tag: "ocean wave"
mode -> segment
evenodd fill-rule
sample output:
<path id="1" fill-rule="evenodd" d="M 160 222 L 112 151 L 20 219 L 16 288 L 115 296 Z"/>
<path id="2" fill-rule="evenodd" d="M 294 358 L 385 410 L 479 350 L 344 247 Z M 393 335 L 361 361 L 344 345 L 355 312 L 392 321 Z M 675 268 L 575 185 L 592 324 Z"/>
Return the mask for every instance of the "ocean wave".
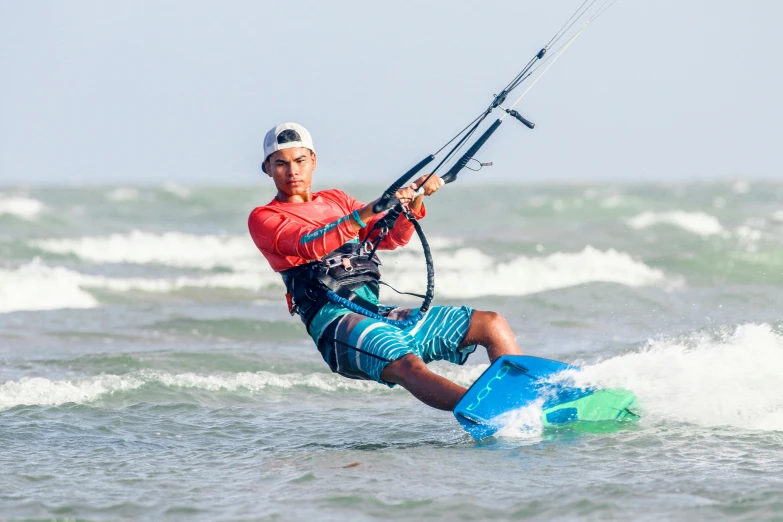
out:
<path id="1" fill-rule="evenodd" d="M 221 267 L 231 268 L 240 271 L 249 269 L 265 263 L 261 255 L 248 236 L 232 236 L 196 235 L 178 232 L 169 232 L 157 234 L 135 230 L 130 233 L 88 237 L 38 240 L 30 241 L 29 244 L 46 252 L 65 255 L 74 255 L 85 261 L 96 263 L 158 264 L 186 268 L 211 269 Z"/>
<path id="2" fill-rule="evenodd" d="M 203 236 L 174 232 L 159 234 L 135 231 L 128 234 L 116 234 L 108 236 L 34 240 L 30 245 L 51 253 L 74 255 L 85 261 L 99 263 L 159 264 L 184 268 L 213 269 L 219 267 L 230 268 L 234 273 L 170 279 L 123 279 L 93 276 L 81 279 L 84 285 L 119 291 L 138 290 L 156 292 L 168 292 L 187 287 L 244 289 L 253 291 L 272 286 L 282 287 L 279 276 L 270 269 L 249 238 L 244 236 Z M 523 295 L 568 287 L 591 282 L 610 282 L 633 286 L 655 285 L 669 282 L 663 272 L 634 259 L 628 254 L 611 249 L 603 251 L 588 246 L 579 252 L 558 252 L 542 257 L 521 257 L 503 263 L 474 248 L 460 248 L 461 241 L 444 238 L 434 238 L 431 242 L 435 252 L 439 296 L 468 298 L 490 295 Z M 387 282 L 404 291 L 418 291 L 425 280 L 425 268 L 420 254 L 421 248 L 414 242 L 406 248 L 383 253 L 382 271 Z M 407 298 L 389 294 L 395 300 Z"/>
<path id="3" fill-rule="evenodd" d="M 461 248 L 437 253 L 438 296 L 452 298 L 472 298 L 491 295 L 518 296 L 594 282 L 611 282 L 633 287 L 651 285 L 668 285 L 672 283 L 660 270 L 652 268 L 624 253 L 613 250 L 601 251 L 589 246 L 580 252 L 551 254 L 543 257 L 522 257 L 503 263 L 475 249 Z M 127 278 L 83 274 L 60 267 L 48 267 L 37 261 L 13 271 L 6 271 L 6 277 L 16 282 L 6 292 L 4 311 L 96 306 L 98 302 L 85 291 L 101 289 L 117 292 L 138 291 L 156 293 L 169 293 L 188 288 L 243 290 L 254 292 L 270 289 L 283 289 L 282 279 L 254 252 L 253 270 L 162 278 Z M 414 292 L 420 290 L 426 278 L 424 262 L 414 248 L 410 250 L 384 253 L 385 263 L 382 268 L 385 280 L 401 290 Z M 151 259 L 150 251 L 126 255 L 130 250 L 119 253 L 108 253 L 89 241 L 77 244 L 84 247 L 81 252 L 90 256 L 117 259 Z M 201 252 L 201 260 L 188 260 L 210 266 L 214 261 L 223 264 L 244 265 L 228 255 L 221 261 L 209 260 L 210 254 Z M 48 287 L 54 283 L 59 285 L 58 297 L 29 297 L 33 295 L 47 295 L 34 289 Z M 391 293 L 382 287 L 382 297 L 392 302 L 409 301 L 413 298 Z M 183 260 L 173 254 L 170 262 L 178 263 Z M 50 244 L 56 250 L 60 244 Z M 18 279 L 15 274 L 24 274 Z"/>
<path id="4" fill-rule="evenodd" d="M 766 324 L 743 324 L 716 337 L 702 334 L 674 340 L 650 341 L 642 351 L 616 357 L 586 367 L 575 376 L 579 384 L 603 387 L 618 387 L 631 390 L 637 395 L 647 418 L 690 423 L 708 427 L 723 426 L 763 430 L 783 430 L 783 382 L 780 377 L 783 366 L 783 337 Z"/>
<path id="5" fill-rule="evenodd" d="M 271 287 L 283 287 L 281 278 L 270 271 L 270 274 L 245 272 L 239 273 L 227 273 L 198 277 L 188 277 L 184 276 L 169 279 L 157 278 L 116 278 L 101 276 L 81 275 L 80 280 L 80 286 L 87 288 L 100 288 L 118 292 L 137 291 L 156 293 L 166 293 L 188 288 L 229 289 L 256 291 Z"/>
<path id="6" fill-rule="evenodd" d="M 151 370 L 143 370 L 123 375 L 103 375 L 61 380 L 51 380 L 43 377 L 25 378 L 0 384 L 0 410 L 22 405 L 34 405 L 51 406 L 69 403 L 88 403 L 107 398 L 113 394 L 133 391 L 149 385 L 158 385 L 173 389 L 187 389 L 214 392 L 242 392 L 257 393 L 270 388 L 282 389 L 309 388 L 325 392 L 346 391 L 380 391 L 388 389 L 373 382 L 352 380 L 332 374 L 323 373 L 301 374 L 277 374 L 263 371 L 255 372 L 208 374 L 186 373 L 175 374 Z"/>
<path id="7" fill-rule="evenodd" d="M 45 205 L 38 200 L 22 196 L 0 196 L 0 215 L 10 215 L 20 219 L 28 220 L 34 220 L 40 216 L 45 210 Z"/>
<path id="8" fill-rule="evenodd" d="M 643 229 L 658 225 L 664 224 L 674 226 L 688 232 L 704 236 L 714 235 L 725 231 L 717 218 L 708 214 L 701 212 L 669 211 L 670 212 L 652 212 L 646 211 L 632 218 L 627 221 L 628 226 L 635 229 Z"/>
<path id="9" fill-rule="evenodd" d="M 611 249 L 603 251 L 587 246 L 581 252 L 567 253 L 557 252 L 544 257 L 520 257 L 505 263 L 500 263 L 476 249 L 461 249 L 446 255 L 438 255 L 436 259 L 437 295 L 452 298 L 468 298 L 491 295 L 517 296 L 564 288 L 592 282 L 612 282 L 634 287 L 670 283 L 663 272 L 634 259 L 628 254 Z M 420 257 L 401 253 L 392 256 L 384 265 L 385 279 L 402 291 L 417 291 L 425 281 L 424 265 Z"/>
<path id="10" fill-rule="evenodd" d="M 185 186 L 172 182 L 168 182 L 164 183 L 162 187 L 163 191 L 176 196 L 181 199 L 186 200 L 191 198 L 192 194 L 191 189 Z"/>
<path id="11" fill-rule="evenodd" d="M 0 313 L 75 308 L 93 308 L 99 306 L 99 301 L 88 291 L 101 289 L 116 292 L 139 291 L 153 293 L 168 293 L 190 288 L 258 291 L 270 288 L 284 289 L 281 278 L 270 270 L 266 272 L 219 273 L 198 277 L 183 276 L 172 278 L 119 278 L 84 274 L 61 267 L 52 267 L 44 264 L 38 259 L 13 270 L 0 269 Z"/>
<path id="12" fill-rule="evenodd" d="M 48 267 L 36 260 L 13 270 L 0 269 L 0 313 L 20 311 L 50 310 L 68 308 L 92 308 L 98 306 L 97 300 L 80 287 L 84 276 L 76 272 L 60 267 Z"/>
<path id="13" fill-rule="evenodd" d="M 28 241 L 28 245 L 46 252 L 63 255 L 73 255 L 84 261 L 95 263 L 157 264 L 185 268 L 211 269 L 218 268 L 229 268 L 239 272 L 248 271 L 271 270 L 249 236 L 243 235 L 222 236 L 208 235 L 197 235 L 179 232 L 169 232 L 158 234 L 135 230 L 125 234 L 114 234 L 107 236 L 90 236 L 75 238 L 54 238 Z M 456 248 L 464 242 L 459 239 L 434 237 L 429 240 L 431 248 L 435 250 Z M 421 246 L 414 240 L 400 252 L 422 252 Z"/>
<path id="14" fill-rule="evenodd" d="M 140 193 L 138 189 L 132 188 L 124 188 L 120 187 L 112 190 L 110 192 L 106 193 L 105 197 L 108 201 L 117 202 L 121 202 L 134 201 L 140 198 Z"/>

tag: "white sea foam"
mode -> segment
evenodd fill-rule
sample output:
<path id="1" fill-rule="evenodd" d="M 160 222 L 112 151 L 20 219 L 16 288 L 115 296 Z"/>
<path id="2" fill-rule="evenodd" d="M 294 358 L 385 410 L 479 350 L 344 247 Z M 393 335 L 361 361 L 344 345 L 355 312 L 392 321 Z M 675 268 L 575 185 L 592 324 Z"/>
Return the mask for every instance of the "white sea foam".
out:
<path id="1" fill-rule="evenodd" d="M 724 426 L 767 431 L 783 431 L 783 381 L 780 377 L 783 366 L 783 337 L 766 324 L 744 324 L 716 339 L 706 335 L 692 336 L 680 341 L 650 341 L 640 352 L 618 356 L 583 368 L 580 372 L 568 372 L 567 378 L 578 386 L 602 388 L 621 388 L 633 391 L 638 398 L 642 419 L 651 422 L 682 422 L 711 428 Z M 536 439 L 542 431 L 541 404 L 533 404 L 495 419 L 500 428 L 496 436 L 506 438 Z"/>
<path id="2" fill-rule="evenodd" d="M 708 427 L 725 426 L 763 430 L 783 430 L 783 338 L 767 324 L 743 324 L 717 340 L 707 336 L 678 341 L 651 341 L 643 351 L 616 357 L 584 368 L 576 377 L 579 384 L 630 389 L 638 396 L 646 418 L 690 423 Z"/>
<path id="3" fill-rule="evenodd" d="M 24 220 L 33 220 L 39 217 L 45 210 L 45 205 L 38 200 L 22 196 L 2 196 L 0 199 L 0 215 L 11 215 Z"/>
<path id="4" fill-rule="evenodd" d="M 182 199 L 190 199 L 192 193 L 190 189 L 186 187 L 172 182 L 168 182 L 163 185 L 162 188 L 165 191 L 178 197 Z"/>
<path id="5" fill-rule="evenodd" d="M 118 188 L 108 192 L 105 196 L 107 200 L 115 202 L 120 202 L 133 201 L 138 199 L 140 194 L 138 189 L 132 188 Z"/>
<path id="6" fill-rule="evenodd" d="M 19 311 L 47 310 L 69 308 L 90 308 L 98 306 L 96 299 L 80 287 L 82 276 L 76 272 L 60 267 L 48 267 L 36 260 L 13 270 L 0 269 L 0 313 Z"/>
<path id="7" fill-rule="evenodd" d="M 85 285 L 103 287 L 118 291 L 135 290 L 165 292 L 187 287 L 221 287 L 253 290 L 281 284 L 279 276 L 272 271 L 250 240 L 244 236 L 203 236 L 174 232 L 159 234 L 135 231 L 128 234 L 92 237 L 33 240 L 30 245 L 52 253 L 75 255 L 85 261 L 96 263 L 110 263 L 159 264 L 177 267 L 207 269 L 226 266 L 234 273 L 171 279 L 148 279 L 86 278 L 82 280 Z M 600 251 L 589 246 L 580 252 L 551 254 L 545 257 L 520 257 L 509 262 L 500 262 L 476 249 L 459 247 L 461 241 L 443 238 L 433 238 L 438 278 L 438 295 L 449 297 L 475 297 L 485 295 L 522 295 L 597 281 L 612 282 L 633 286 L 654 285 L 668 282 L 662 272 L 615 250 Z M 419 291 L 426 278 L 419 247 L 413 242 L 408 248 L 383 253 L 384 264 L 382 270 L 387 281 L 405 291 Z M 396 301 L 403 298 L 386 292 L 385 296 Z"/>
<path id="8" fill-rule="evenodd" d="M 278 287 L 283 288 L 281 277 L 270 271 L 266 273 L 252 273 L 248 272 L 234 273 L 224 273 L 198 277 L 189 277 L 185 276 L 167 279 L 161 278 L 113 278 L 104 276 L 80 275 L 79 284 L 85 288 L 102 288 L 117 292 L 136 291 L 159 293 L 165 293 L 188 288 L 234 289 L 256 291 L 271 287 Z"/>
<path id="9" fill-rule="evenodd" d="M 180 267 L 208 269 L 219 267 L 226 267 L 238 270 L 249 269 L 267 264 L 248 236 L 231 236 L 197 235 L 175 232 L 156 234 L 136 230 L 126 234 L 114 234 L 107 236 L 36 240 L 30 241 L 30 245 L 48 252 L 74 255 L 85 261 L 99 263 L 159 264 Z"/>
<path id="10" fill-rule="evenodd" d="M 543 423 L 542 419 L 543 413 L 543 400 L 538 400 L 524 407 L 510 411 L 493 419 L 495 423 L 499 428 L 495 435 L 496 437 L 529 440 L 539 440 L 543 429 Z"/>
<path id="11" fill-rule="evenodd" d="M 179 374 L 149 370 L 143 370 L 123 375 L 106 375 L 60 380 L 54 380 L 38 377 L 6 382 L 0 386 L 0 408 L 5 409 L 20 405 L 57 405 L 67 403 L 89 403 L 109 396 L 115 393 L 136 390 L 144 386 L 156 384 L 172 388 L 194 389 L 215 392 L 227 391 L 232 392 L 244 391 L 256 394 L 270 388 L 284 389 L 297 388 L 311 388 L 327 392 L 342 390 L 381 391 L 386 389 L 372 382 L 350 380 L 336 375 L 323 373 L 305 374 L 277 374 L 263 371 L 254 373 L 249 372 L 212 374 L 183 373 Z"/>
<path id="12" fill-rule="evenodd" d="M 657 212 L 651 212 L 647 211 L 640 214 L 628 220 L 627 223 L 631 228 L 638 229 L 644 229 L 652 226 L 664 224 L 674 226 L 686 231 L 703 236 L 707 236 L 721 233 L 724 230 L 717 218 L 702 212 L 687 212 L 683 211 Z"/>
<path id="13" fill-rule="evenodd" d="M 736 180 L 732 185 L 732 190 L 737 194 L 745 194 L 749 192 L 751 187 L 749 182 L 745 180 Z"/>
<path id="14" fill-rule="evenodd" d="M 632 206 L 640 203 L 639 202 L 638 198 L 636 198 L 619 194 L 614 194 L 602 199 L 600 205 L 602 208 L 611 209 L 622 207 Z"/>
<path id="15" fill-rule="evenodd" d="M 437 374 L 442 376 L 460 385 L 467 387 L 477 380 L 489 366 L 488 364 L 476 364 L 456 365 L 444 362 L 436 362 L 429 365 L 430 370 Z"/>
<path id="16" fill-rule="evenodd" d="M 93 308 L 99 305 L 98 300 L 88 292 L 95 289 L 104 289 L 117 292 L 139 291 L 157 293 L 166 293 L 188 288 L 229 289 L 256 291 L 264 289 L 278 287 L 282 290 L 283 286 L 280 277 L 271 271 L 251 273 L 249 272 L 212 274 L 199 277 L 183 276 L 172 278 L 119 278 L 84 274 L 61 267 L 53 267 L 45 265 L 38 260 L 12 270 L 0 269 L 0 313 L 71 308 Z"/>
<path id="17" fill-rule="evenodd" d="M 437 255 L 438 296 L 471 298 L 486 295 L 523 295 L 568 287 L 591 282 L 610 282 L 633 286 L 653 285 L 670 283 L 662 271 L 652 268 L 624 253 L 613 250 L 601 251 L 589 246 L 577 253 L 556 253 L 543 257 L 520 257 L 505 263 L 500 263 L 476 249 L 460 249 L 453 253 Z M 420 288 L 425 280 L 424 268 L 420 257 L 401 253 L 389 257 L 384 266 L 384 277 L 402 291 L 414 291 Z M 384 289 L 384 297 L 397 296 Z"/>

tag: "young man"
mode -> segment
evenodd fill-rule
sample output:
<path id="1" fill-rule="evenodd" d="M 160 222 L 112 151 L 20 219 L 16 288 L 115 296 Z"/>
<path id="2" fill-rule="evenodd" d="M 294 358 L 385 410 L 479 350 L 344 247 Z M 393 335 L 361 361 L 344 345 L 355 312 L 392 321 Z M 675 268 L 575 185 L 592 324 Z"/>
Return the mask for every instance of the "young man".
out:
<path id="1" fill-rule="evenodd" d="M 273 179 L 278 193 L 269 204 L 255 208 L 249 216 L 249 229 L 254 242 L 274 270 L 282 274 L 288 290 L 289 307 L 300 314 L 324 359 L 333 371 L 350 378 L 372 380 L 391 386 L 399 384 L 425 403 L 441 410 L 453 410 L 466 389 L 430 371 L 425 364 L 434 360 L 445 360 L 463 365 L 478 343 L 485 347 L 491 362 L 503 355 L 518 355 L 522 353 L 506 321 L 496 312 L 477 311 L 467 307 L 433 307 L 414 325 L 402 327 L 356 313 L 324 297 L 325 293 L 311 284 L 314 265 L 325 270 L 326 265 L 313 262 L 326 260 L 345 274 L 362 274 L 373 271 L 372 262 L 351 266 L 349 259 L 360 259 L 361 245 L 381 215 L 374 215 L 372 202 L 366 206 L 338 189 L 311 192 L 312 176 L 318 162 L 311 136 L 305 128 L 295 123 L 285 123 L 272 128 L 265 137 L 263 171 Z M 422 197 L 434 194 L 444 183 L 439 177 L 422 176 L 409 187 L 399 190 L 395 196 L 419 219 L 426 215 Z M 378 311 L 388 319 L 402 321 L 414 314 L 415 310 L 378 306 L 377 283 L 370 277 L 367 283 L 351 288 L 352 299 Z M 389 250 L 407 244 L 415 229 L 402 214 L 378 247 Z M 421 196 L 414 193 L 419 186 L 424 190 Z"/>

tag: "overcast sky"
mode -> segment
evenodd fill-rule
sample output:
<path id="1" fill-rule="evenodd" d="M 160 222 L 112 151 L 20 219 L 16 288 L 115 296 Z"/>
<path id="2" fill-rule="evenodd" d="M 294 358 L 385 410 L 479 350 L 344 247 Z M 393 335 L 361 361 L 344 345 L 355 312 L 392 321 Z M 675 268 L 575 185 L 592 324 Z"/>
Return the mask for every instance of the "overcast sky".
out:
<path id="1" fill-rule="evenodd" d="M 477 115 L 572 13 L 581 1 L 399 1 L 393 2 L 325 1 L 68 1 L 27 2 L 0 0 L 0 185 L 39 183 L 253 183 L 261 180 L 262 138 L 277 122 L 296 121 L 310 128 L 319 156 L 318 179 L 385 184 L 439 146 Z M 517 108 L 538 126 L 532 131 L 508 119 L 479 156 L 495 165 L 471 177 L 496 181 L 691 180 L 742 178 L 783 180 L 783 82 L 781 69 L 783 1 L 621 0 L 586 30 Z"/>

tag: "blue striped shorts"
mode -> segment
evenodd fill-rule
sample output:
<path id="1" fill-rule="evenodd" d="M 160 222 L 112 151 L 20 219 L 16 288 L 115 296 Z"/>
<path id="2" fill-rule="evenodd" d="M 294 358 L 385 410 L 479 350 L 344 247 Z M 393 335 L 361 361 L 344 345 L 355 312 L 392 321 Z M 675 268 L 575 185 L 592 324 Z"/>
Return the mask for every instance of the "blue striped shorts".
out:
<path id="1" fill-rule="evenodd" d="M 438 360 L 444 360 L 462 365 L 475 349 L 475 345 L 459 348 L 470 326 L 473 309 L 465 306 L 459 307 L 434 306 L 416 325 L 403 329 L 354 313 L 339 316 L 325 328 L 318 342 L 319 350 L 332 371 L 349 378 L 375 381 L 393 387 L 394 384 L 383 381 L 380 376 L 386 365 L 408 354 L 418 355 L 426 363 Z M 397 308 L 387 314 L 390 319 L 403 320 L 417 311 Z"/>

